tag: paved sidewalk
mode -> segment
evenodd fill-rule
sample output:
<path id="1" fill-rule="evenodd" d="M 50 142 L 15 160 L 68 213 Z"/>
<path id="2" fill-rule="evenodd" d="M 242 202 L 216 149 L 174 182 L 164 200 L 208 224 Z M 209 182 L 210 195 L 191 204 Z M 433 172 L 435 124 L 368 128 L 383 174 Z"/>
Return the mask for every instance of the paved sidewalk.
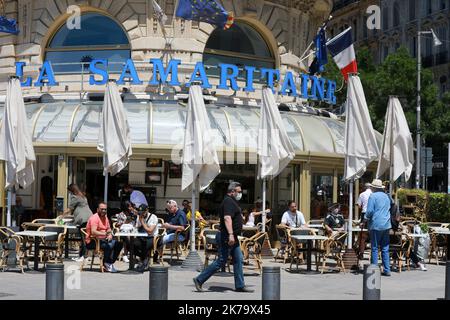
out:
<path id="1" fill-rule="evenodd" d="M 276 263 L 272 260 L 264 260 L 264 265 L 281 266 L 281 299 L 306 300 L 361 300 L 363 275 L 351 273 L 301 274 L 288 272 L 289 264 Z M 147 300 L 149 295 L 149 271 L 143 274 L 103 273 L 96 271 L 83 271 L 80 275 L 80 289 L 68 289 L 67 283 L 74 285 L 73 277 L 66 273 L 71 266 L 76 270 L 77 263 L 70 261 L 65 261 L 66 276 L 65 299 L 70 300 L 86 299 L 91 300 L 108 300 L 112 299 L 123 300 Z M 203 287 L 208 291 L 199 293 L 195 291 L 192 279 L 198 272 L 182 269 L 178 266 L 172 266 L 169 270 L 169 299 L 186 300 L 232 300 L 239 299 L 250 300 L 261 300 L 261 287 L 262 277 L 252 268 L 248 267 L 244 268 L 246 285 L 255 290 L 255 293 L 240 293 L 234 292 L 234 281 L 232 273 L 219 273 L 212 277 Z M 391 300 L 401 299 L 412 300 L 424 299 L 433 300 L 443 298 L 445 287 L 445 266 L 427 265 L 429 271 L 425 272 L 413 269 L 399 273 L 392 273 L 392 277 L 382 277 L 381 288 L 381 298 Z M 34 300 L 45 299 L 45 273 L 36 274 L 32 273 L 21 274 L 13 271 L 0 272 L 0 299 L 19 299 Z M 116 267 L 121 271 L 125 271 L 129 265 L 119 261 Z"/>

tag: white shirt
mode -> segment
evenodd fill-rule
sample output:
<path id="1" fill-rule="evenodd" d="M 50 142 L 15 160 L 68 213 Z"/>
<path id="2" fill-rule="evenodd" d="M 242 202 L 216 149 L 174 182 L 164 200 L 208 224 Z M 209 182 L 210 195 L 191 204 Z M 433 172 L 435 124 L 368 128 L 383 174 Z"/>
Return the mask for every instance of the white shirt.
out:
<path id="1" fill-rule="evenodd" d="M 131 193 L 130 198 L 130 202 L 134 204 L 137 209 L 142 203 L 148 206 L 148 204 L 145 196 L 141 191 L 135 190 Z"/>
<path id="2" fill-rule="evenodd" d="M 254 227 L 255 225 L 255 217 L 253 213 L 254 212 L 250 212 L 250 214 L 249 214 L 247 223 L 244 225 L 250 227 Z"/>
<path id="3" fill-rule="evenodd" d="M 156 237 L 158 234 L 158 219 L 156 215 L 154 214 L 153 213 L 150 217 L 146 217 L 144 220 L 147 226 L 150 227 L 154 225 L 155 227 L 151 235 L 150 233 L 150 236 Z M 141 225 L 139 218 L 137 218 L 136 223 L 138 229 L 139 227 L 140 229 Z M 145 232 L 144 230 L 143 232 Z"/>
<path id="4" fill-rule="evenodd" d="M 362 213 L 364 213 L 366 212 L 369 198 L 372 193 L 372 191 L 371 189 L 367 189 L 367 190 L 361 193 L 358 199 L 357 203 L 362 209 Z"/>
<path id="5" fill-rule="evenodd" d="M 296 228 L 301 227 L 301 226 L 306 224 L 303 213 L 297 210 L 295 214 L 288 210 L 283 215 L 281 221 L 281 223 L 286 225 L 292 228 Z"/>

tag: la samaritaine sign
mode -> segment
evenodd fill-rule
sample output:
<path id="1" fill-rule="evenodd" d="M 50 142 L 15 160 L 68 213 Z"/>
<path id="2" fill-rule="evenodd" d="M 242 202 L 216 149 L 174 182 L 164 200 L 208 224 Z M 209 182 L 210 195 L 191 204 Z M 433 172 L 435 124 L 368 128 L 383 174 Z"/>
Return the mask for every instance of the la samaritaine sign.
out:
<path id="1" fill-rule="evenodd" d="M 258 69 L 251 66 L 244 66 L 245 74 L 245 87 L 240 88 L 238 85 L 239 68 L 235 65 L 229 64 L 219 64 L 218 67 L 220 71 L 220 80 L 217 89 L 231 89 L 237 91 L 241 89 L 246 92 L 255 92 L 253 84 L 257 70 L 261 75 L 261 80 L 265 80 L 268 86 L 273 89 L 275 82 L 281 83 L 281 88 L 278 93 L 282 95 L 296 96 L 306 99 L 322 101 L 331 104 L 336 104 L 336 99 L 335 94 L 336 82 L 321 77 L 311 76 L 307 74 L 301 74 L 298 76 L 301 84 L 299 91 L 296 86 L 296 80 L 292 72 L 287 71 L 281 80 L 280 71 L 275 69 L 262 68 Z M 153 77 L 149 80 L 148 85 L 154 85 L 165 84 L 171 86 L 180 86 L 181 84 L 178 80 L 178 71 L 181 61 L 173 59 L 165 67 L 160 59 L 151 59 L 149 63 L 153 65 Z M 105 69 L 108 65 L 108 61 L 97 59 L 91 61 L 89 65 L 89 85 L 105 85 L 109 79 L 109 74 Z M 48 86 L 57 86 L 58 84 L 50 61 L 44 61 L 40 71 L 38 79 L 34 83 L 35 87 Z M 125 84 L 125 80 L 132 85 L 142 85 L 143 81 L 140 80 L 135 66 L 133 61 L 130 58 L 125 64 L 117 83 L 121 85 Z M 199 82 L 203 88 L 210 89 L 212 88 L 202 62 L 197 62 L 190 78 L 186 85 L 187 86 L 194 82 Z M 16 76 L 22 79 L 22 87 L 31 87 L 33 84 L 32 78 L 23 79 L 23 69 L 26 64 L 23 62 L 16 62 Z"/>

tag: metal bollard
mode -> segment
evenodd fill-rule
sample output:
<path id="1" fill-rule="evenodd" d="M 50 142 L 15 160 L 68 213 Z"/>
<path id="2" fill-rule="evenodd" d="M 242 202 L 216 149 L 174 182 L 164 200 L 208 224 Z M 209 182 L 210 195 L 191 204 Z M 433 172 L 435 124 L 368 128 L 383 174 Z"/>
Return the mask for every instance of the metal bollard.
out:
<path id="1" fill-rule="evenodd" d="M 446 271 L 445 288 L 445 300 L 450 300 L 450 260 L 447 260 L 446 263 Z"/>
<path id="2" fill-rule="evenodd" d="M 280 267 L 264 266 L 262 272 L 262 300 L 280 300 Z"/>
<path id="3" fill-rule="evenodd" d="M 48 264 L 46 267 L 46 300 L 64 300 L 64 264 Z"/>
<path id="4" fill-rule="evenodd" d="M 377 265 L 366 265 L 364 269 L 363 284 L 363 300 L 380 300 L 381 288 L 381 271 Z"/>
<path id="5" fill-rule="evenodd" d="M 149 300 L 168 300 L 168 267 L 158 266 L 151 266 L 149 274 L 150 274 L 149 279 Z"/>

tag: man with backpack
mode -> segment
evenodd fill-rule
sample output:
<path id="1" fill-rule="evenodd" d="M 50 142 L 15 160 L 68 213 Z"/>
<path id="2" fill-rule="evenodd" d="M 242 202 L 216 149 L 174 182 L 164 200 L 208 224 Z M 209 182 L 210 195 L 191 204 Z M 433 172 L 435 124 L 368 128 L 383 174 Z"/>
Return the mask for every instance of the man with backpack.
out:
<path id="1" fill-rule="evenodd" d="M 363 221 L 368 221 L 368 226 L 371 242 L 371 264 L 378 265 L 378 247 L 381 247 L 381 253 L 383 268 L 382 276 L 391 276 L 390 270 L 389 249 L 389 232 L 391 228 L 391 215 L 390 211 L 391 207 L 391 201 L 389 196 L 384 191 L 384 187 L 381 180 L 375 178 L 370 185 L 374 193 L 369 198 L 366 213 Z"/>

